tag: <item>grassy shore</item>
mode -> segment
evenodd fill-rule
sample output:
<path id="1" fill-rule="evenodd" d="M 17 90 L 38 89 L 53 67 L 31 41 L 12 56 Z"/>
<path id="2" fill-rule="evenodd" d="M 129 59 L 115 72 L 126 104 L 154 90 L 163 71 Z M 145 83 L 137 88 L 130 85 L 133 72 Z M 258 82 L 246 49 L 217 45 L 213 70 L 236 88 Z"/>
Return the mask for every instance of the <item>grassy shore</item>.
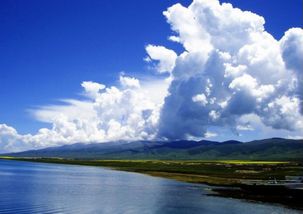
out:
<path id="1" fill-rule="evenodd" d="M 220 196 L 224 196 L 238 198 L 284 204 L 291 207 L 303 209 L 303 206 L 299 200 L 302 196 L 302 190 L 291 190 L 285 187 L 283 183 L 285 182 L 286 176 L 303 176 L 303 163 L 291 161 L 254 161 L 232 160 L 196 161 L 151 160 L 83 160 L 71 159 L 49 158 L 26 158 L 4 157 L 0 157 L 1 159 L 51 163 L 83 165 L 106 167 L 119 170 L 136 172 L 161 177 L 187 182 L 208 184 L 213 186 L 213 190 Z M 272 185 L 273 180 L 281 183 L 281 185 Z M 267 194 L 271 192 L 274 194 Z"/>
<path id="2" fill-rule="evenodd" d="M 273 179 L 284 180 L 286 176 L 294 176 L 303 175 L 303 164 L 299 162 L 275 161 L 251 161 L 235 160 L 195 161 L 183 161 L 161 160 L 80 160 L 72 159 L 50 158 L 22 158 L 6 157 L 0 156 L 3 159 L 10 159 L 26 161 L 41 162 L 65 164 L 70 164 L 96 166 L 108 167 L 120 170 L 138 172 L 162 177 L 171 178 L 182 181 L 198 183 L 203 183 L 213 185 L 232 185 L 244 183 L 251 180 L 258 181 L 267 181 Z"/>

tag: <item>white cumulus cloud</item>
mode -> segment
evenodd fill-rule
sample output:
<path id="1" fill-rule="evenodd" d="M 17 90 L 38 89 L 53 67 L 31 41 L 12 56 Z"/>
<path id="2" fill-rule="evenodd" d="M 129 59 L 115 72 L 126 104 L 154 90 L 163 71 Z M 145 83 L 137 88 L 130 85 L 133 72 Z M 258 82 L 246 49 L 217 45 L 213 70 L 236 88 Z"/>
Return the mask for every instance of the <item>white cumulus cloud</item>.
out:
<path id="1" fill-rule="evenodd" d="M 244 125 L 238 122 L 240 117 L 253 114 L 266 126 L 279 130 L 285 130 L 297 132 L 303 131 L 302 120 L 302 76 L 302 52 L 303 30 L 299 28 L 293 28 L 286 32 L 282 39 L 278 41 L 264 29 L 265 21 L 263 17 L 252 12 L 240 10 L 227 3 L 221 3 L 217 0 L 196 0 L 187 8 L 178 3 L 167 9 L 164 13 L 175 34 L 171 39 L 182 44 L 185 50 L 177 57 L 175 66 L 172 72 L 172 81 L 161 113 L 158 136 L 171 139 L 181 139 L 189 136 L 196 137 L 208 136 L 208 130 L 209 126 L 223 127 L 229 127 L 236 135 L 239 130 L 247 129 L 254 130 L 248 122 Z"/>
<path id="2" fill-rule="evenodd" d="M 35 119 L 51 124 L 51 128 L 41 128 L 37 133 L 21 135 L 14 128 L 4 124 L 0 124 L 0 152 L 14 151 L 79 142 L 105 142 L 119 140 L 163 139 L 189 139 L 216 138 L 221 134 L 220 129 L 228 129 L 237 136 L 242 133 L 253 132 L 260 136 L 273 136 L 277 134 L 285 136 L 303 136 L 302 96 L 303 90 L 303 30 L 299 28 L 290 28 L 280 40 L 275 39 L 264 27 L 265 21 L 263 17 L 254 13 L 236 8 L 227 3 L 221 3 L 217 0 L 195 0 L 187 7 L 177 4 L 170 7 L 163 13 L 171 27 L 173 34 L 168 37 L 170 41 L 180 43 L 184 49 L 179 55 L 175 51 L 163 46 L 149 45 L 145 46 L 148 56 L 145 61 L 151 62 L 155 61 L 155 67 L 158 73 L 168 73 L 169 77 L 165 79 L 156 79 L 141 82 L 139 79 L 121 74 L 118 86 L 108 86 L 92 81 L 85 81 L 80 84 L 83 88 L 82 99 L 64 99 L 60 105 L 47 105 L 30 111 Z"/>
<path id="3" fill-rule="evenodd" d="M 155 84 L 151 81 L 141 86 L 139 79 L 123 75 L 119 77 L 121 87 L 115 86 L 107 87 L 96 82 L 86 81 L 81 84 L 84 91 L 84 100 L 68 99 L 62 100 L 62 104 L 57 105 L 44 106 L 30 111 L 36 119 L 40 121 L 52 124 L 52 128 L 41 128 L 37 133 L 24 135 L 19 134 L 15 129 L 4 124 L 0 124 L 0 152 L 17 151 L 35 148 L 40 148 L 65 144 L 70 144 L 78 142 L 88 143 L 93 142 L 107 142 L 119 140 L 146 140 L 155 138 L 157 131 L 160 107 L 163 103 L 166 87 L 162 86 L 165 82 L 161 83 L 157 82 Z M 150 97 L 148 93 L 157 93 L 157 96 Z M 159 86 L 160 90 L 154 88 Z M 152 88 L 153 92 L 149 92 Z"/>
<path id="4" fill-rule="evenodd" d="M 177 54 L 172 50 L 166 48 L 162 46 L 149 45 L 147 46 L 146 47 L 146 52 L 148 53 L 149 57 L 147 61 L 153 60 L 158 61 L 158 65 L 156 66 L 156 70 L 160 73 L 171 72 L 173 69 L 175 65 L 175 61 L 177 57 Z"/>

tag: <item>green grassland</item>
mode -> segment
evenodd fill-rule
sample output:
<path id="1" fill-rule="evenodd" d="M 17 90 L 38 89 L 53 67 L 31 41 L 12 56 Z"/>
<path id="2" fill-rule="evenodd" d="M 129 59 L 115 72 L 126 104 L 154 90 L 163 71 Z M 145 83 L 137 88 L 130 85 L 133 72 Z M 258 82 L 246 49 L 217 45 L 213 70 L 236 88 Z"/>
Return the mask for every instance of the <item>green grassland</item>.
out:
<path id="1" fill-rule="evenodd" d="M 6 159 L 10 159 L 52 163 L 86 165 L 92 166 L 109 167 L 113 169 L 136 172 L 143 173 L 155 176 L 170 178 L 182 181 L 198 183 L 204 183 L 212 185 L 232 185 L 244 183 L 250 180 L 269 180 L 274 178 L 282 181 L 287 176 L 303 175 L 303 164 L 299 162 L 287 161 L 272 161 L 228 160 L 206 161 L 201 160 L 199 161 L 188 161 L 156 160 L 82 160 L 72 159 L 50 158 L 26 158 L 0 157 Z"/>

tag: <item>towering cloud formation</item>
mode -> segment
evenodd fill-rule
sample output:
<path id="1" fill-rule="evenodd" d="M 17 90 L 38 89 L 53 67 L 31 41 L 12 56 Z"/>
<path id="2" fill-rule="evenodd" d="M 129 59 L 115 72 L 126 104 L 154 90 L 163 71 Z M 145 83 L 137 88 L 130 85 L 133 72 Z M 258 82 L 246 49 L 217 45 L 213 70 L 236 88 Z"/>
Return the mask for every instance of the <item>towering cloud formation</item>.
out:
<path id="1" fill-rule="evenodd" d="M 302 106 L 302 79 L 303 33 L 302 29 L 296 28 L 288 30 L 279 42 L 264 30 L 264 18 L 256 14 L 235 8 L 230 4 L 220 4 L 218 0 L 196 0 L 188 8 L 178 4 L 174 5 L 164 12 L 168 22 L 176 33 L 172 38 L 183 45 L 185 51 L 177 57 L 172 74 L 173 80 L 169 88 L 169 94 L 162 109 L 159 125 L 159 136 L 172 139 L 204 136 L 210 126 L 231 127 L 236 133 L 242 116 L 252 114 L 260 118 L 264 124 L 276 129 L 297 130 L 303 130 Z"/>
<path id="2" fill-rule="evenodd" d="M 291 70 L 295 73 L 296 77 L 295 82 L 296 80 L 296 95 L 298 96 L 300 103 L 300 110 L 303 115 L 303 102 L 302 104 L 303 96 L 303 33 L 302 29 L 296 28 L 292 28 L 286 32 L 283 38 L 281 39 L 280 44 L 282 52 L 282 55 L 287 68 Z"/>
<path id="3" fill-rule="evenodd" d="M 303 125 L 302 107 L 303 89 L 303 30 L 299 28 L 289 29 L 282 38 L 278 41 L 264 29 L 265 18 L 253 13 L 235 8 L 230 4 L 221 3 L 217 0 L 194 0 L 192 4 L 187 8 L 178 3 L 167 9 L 164 14 L 174 33 L 169 39 L 174 42 L 180 43 L 184 48 L 184 52 L 178 55 L 173 51 L 163 46 L 151 45 L 146 46 L 147 55 L 146 62 L 155 61 L 157 73 L 166 73 L 168 79 L 142 83 L 138 79 L 121 75 L 119 85 L 110 87 L 97 83 L 89 81 L 81 83 L 84 91 L 85 100 L 64 100 L 63 105 L 47 106 L 34 110 L 33 114 L 36 119 L 53 124 L 51 129 L 42 128 L 34 135 L 19 135 L 15 129 L 4 124 L 0 125 L 0 151 L 10 151 L 70 143 L 81 142 L 103 142 L 117 140 L 164 139 L 175 139 L 213 137 L 217 136 L 211 127 L 231 129 L 235 134 L 242 131 L 252 131 L 256 129 L 261 133 L 262 129 L 279 130 L 287 130 L 289 134 L 302 135 Z"/>

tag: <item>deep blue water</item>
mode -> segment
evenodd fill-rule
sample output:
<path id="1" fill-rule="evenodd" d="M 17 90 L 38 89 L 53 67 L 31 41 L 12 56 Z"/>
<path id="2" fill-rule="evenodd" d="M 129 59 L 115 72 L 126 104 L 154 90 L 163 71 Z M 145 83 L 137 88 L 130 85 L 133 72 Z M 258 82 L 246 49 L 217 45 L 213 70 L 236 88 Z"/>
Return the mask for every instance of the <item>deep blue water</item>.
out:
<path id="1" fill-rule="evenodd" d="M 136 173 L 118 171 L 97 167 L 51 164 L 0 160 L 0 213 L 12 213 L 16 214 L 27 213 L 84 213 L 134 214 L 132 213 L 145 214 L 154 213 L 165 214 L 169 213 L 173 214 L 184 213 L 188 214 L 197 213 L 208 213 L 212 214 L 221 213 L 236 214 L 241 213 L 266 214 L 289 213 L 299 213 L 299 211 L 288 209 L 281 206 L 249 202 L 242 200 L 231 199 L 211 196 L 207 196 L 207 186 L 203 185 L 190 184 Z"/>

